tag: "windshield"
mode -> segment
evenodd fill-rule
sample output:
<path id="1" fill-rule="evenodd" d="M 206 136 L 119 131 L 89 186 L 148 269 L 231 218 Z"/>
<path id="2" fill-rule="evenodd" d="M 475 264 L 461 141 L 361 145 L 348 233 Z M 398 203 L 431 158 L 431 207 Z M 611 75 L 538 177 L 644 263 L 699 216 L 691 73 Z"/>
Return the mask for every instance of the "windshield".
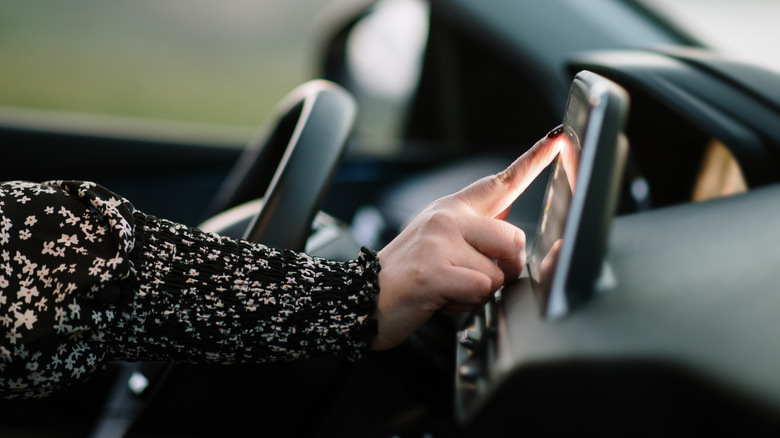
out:
<path id="1" fill-rule="evenodd" d="M 137 0 L 133 1 L 75 0 L 60 2 L 41 0 L 6 0 L 0 3 L 0 52 L 4 60 L 0 73 L 0 106 L 151 118 L 254 128 L 265 120 L 275 104 L 288 92 L 313 75 L 317 56 L 318 20 L 339 0 Z M 780 70 L 780 53 L 775 48 L 777 28 L 774 22 L 780 14 L 780 2 L 773 0 L 633 0 L 671 15 L 685 29 L 717 49 Z M 374 55 L 369 66 L 373 79 L 379 66 Z M 380 70 L 398 75 L 398 65 L 389 64 L 397 68 Z M 388 42 L 377 37 L 369 42 Z M 408 6 L 418 2 L 401 2 Z"/>
<path id="2" fill-rule="evenodd" d="M 774 0 L 636 0 L 644 6 L 653 9 L 677 22 L 681 27 L 711 48 L 738 59 L 742 59 L 780 72 L 780 53 L 777 49 L 777 43 L 780 38 L 776 20 L 780 15 L 780 2 Z"/>

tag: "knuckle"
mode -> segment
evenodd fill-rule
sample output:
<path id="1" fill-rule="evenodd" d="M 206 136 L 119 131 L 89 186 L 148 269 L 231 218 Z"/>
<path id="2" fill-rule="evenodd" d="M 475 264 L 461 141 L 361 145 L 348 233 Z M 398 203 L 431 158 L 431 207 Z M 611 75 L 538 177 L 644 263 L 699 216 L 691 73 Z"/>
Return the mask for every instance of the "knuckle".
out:
<path id="1" fill-rule="evenodd" d="M 511 167 L 502 171 L 495 175 L 492 179 L 495 184 L 507 185 L 512 181 L 513 177 L 513 170 Z"/>
<path id="2" fill-rule="evenodd" d="M 427 221 L 429 225 L 438 230 L 446 230 L 457 226 L 458 222 L 458 218 L 455 213 L 447 209 L 437 209 L 430 214 Z"/>

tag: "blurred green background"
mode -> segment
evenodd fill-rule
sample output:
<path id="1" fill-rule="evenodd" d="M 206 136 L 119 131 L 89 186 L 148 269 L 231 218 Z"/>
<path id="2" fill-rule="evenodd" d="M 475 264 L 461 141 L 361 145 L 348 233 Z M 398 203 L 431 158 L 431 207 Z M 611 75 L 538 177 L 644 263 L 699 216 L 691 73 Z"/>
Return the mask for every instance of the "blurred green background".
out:
<path id="1" fill-rule="evenodd" d="M 317 74 L 314 68 L 318 47 L 329 22 L 326 18 L 338 4 L 362 3 L 360 0 L 0 0 L 0 106 L 72 111 L 255 128 L 263 122 L 279 99 L 299 84 Z M 780 12 L 778 0 L 751 0 L 745 3 L 726 0 L 635 0 L 666 9 L 679 18 L 685 27 L 701 35 L 716 47 L 780 69 L 780 57 L 774 47 L 779 32 L 772 24 Z"/>
<path id="2" fill-rule="evenodd" d="M 0 5 L 0 106 L 58 110 L 248 127 L 255 127 L 261 124 L 278 100 L 300 83 L 312 77 L 318 19 L 332 0 L 67 0 L 1 0 Z"/>

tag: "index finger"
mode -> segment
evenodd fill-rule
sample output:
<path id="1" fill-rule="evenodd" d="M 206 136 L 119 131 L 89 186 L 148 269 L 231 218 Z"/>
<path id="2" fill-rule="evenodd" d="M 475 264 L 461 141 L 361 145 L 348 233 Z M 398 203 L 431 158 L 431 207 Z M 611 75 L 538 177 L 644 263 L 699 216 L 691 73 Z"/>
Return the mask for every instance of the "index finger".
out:
<path id="1" fill-rule="evenodd" d="M 562 141 L 566 141 L 567 136 L 559 134 L 563 133 L 562 125 L 534 144 L 534 145 L 507 168 L 498 174 L 481 179 L 463 190 L 460 195 L 465 196 L 465 200 L 477 211 L 488 217 L 495 217 L 510 206 L 514 201 L 530 184 L 552 161 L 557 155 L 560 149 Z"/>

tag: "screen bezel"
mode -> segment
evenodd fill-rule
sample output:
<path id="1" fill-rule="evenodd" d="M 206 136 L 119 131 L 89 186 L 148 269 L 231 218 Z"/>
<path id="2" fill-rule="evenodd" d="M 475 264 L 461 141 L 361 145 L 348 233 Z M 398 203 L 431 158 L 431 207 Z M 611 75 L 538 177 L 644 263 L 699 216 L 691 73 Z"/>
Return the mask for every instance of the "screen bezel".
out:
<path id="1" fill-rule="evenodd" d="M 624 133 L 629 101 L 627 92 L 612 81 L 589 71 L 582 71 L 576 75 L 571 85 L 563 121 L 566 134 L 579 140 L 581 150 L 576 178 L 576 189 L 572 194 L 563 229 L 561 246 L 548 288 L 542 288 L 539 277 L 540 266 L 545 254 L 540 253 L 539 243 L 546 237 L 542 233 L 542 224 L 546 219 L 547 208 L 542 210 L 537 227 L 537 232 L 528 262 L 529 275 L 539 302 L 542 315 L 549 318 L 560 318 L 589 298 L 602 267 L 611 220 L 614 215 L 620 182 L 625 162 L 627 143 Z M 553 180 L 561 163 L 560 155 L 555 161 L 544 197 L 544 207 L 551 201 Z"/>

